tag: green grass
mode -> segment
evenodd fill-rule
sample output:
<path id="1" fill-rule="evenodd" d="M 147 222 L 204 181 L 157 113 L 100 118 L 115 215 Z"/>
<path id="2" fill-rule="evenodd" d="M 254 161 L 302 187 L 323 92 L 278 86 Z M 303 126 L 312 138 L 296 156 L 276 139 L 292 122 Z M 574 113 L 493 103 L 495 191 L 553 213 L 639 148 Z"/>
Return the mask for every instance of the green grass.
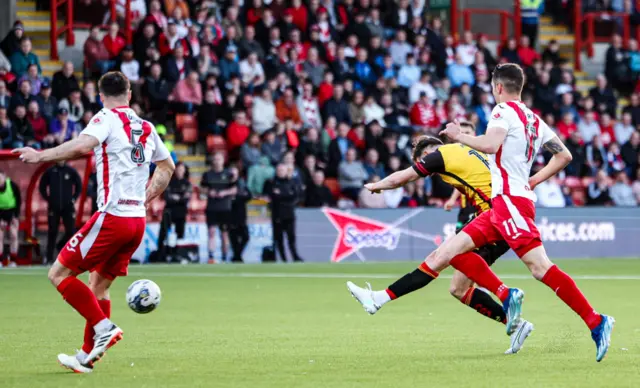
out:
<path id="1" fill-rule="evenodd" d="M 537 326 L 520 354 L 508 357 L 502 354 L 509 344 L 503 326 L 482 317 L 448 295 L 449 272 L 425 289 L 386 305 L 376 316 L 368 316 L 343 286 L 348 277 L 360 284 L 369 279 L 375 288 L 385 288 L 394 278 L 415 268 L 415 263 L 372 264 L 236 265 L 212 266 L 132 267 L 128 278 L 118 280 L 112 288 L 113 320 L 124 329 L 125 339 L 112 349 L 91 375 L 75 375 L 57 366 L 56 354 L 73 351 L 81 345 L 83 320 L 64 302 L 45 277 L 46 269 L 0 269 L 0 387 L 314 387 L 583 387 L 588 386 L 621 387 L 638 386 L 640 358 L 640 320 L 637 296 L 640 290 L 640 260 L 567 260 L 559 263 L 569 273 L 577 276 L 577 281 L 595 307 L 618 318 L 608 359 L 599 364 L 595 362 L 595 347 L 583 322 L 543 285 L 531 279 L 520 261 L 497 262 L 496 270 L 509 285 L 522 287 L 527 294 L 523 315 Z M 124 301 L 125 288 L 135 279 L 150 278 L 161 286 L 164 298 L 158 310 L 148 315 L 138 315 L 130 311 Z M 592 275 L 605 278 L 587 279 Z"/>

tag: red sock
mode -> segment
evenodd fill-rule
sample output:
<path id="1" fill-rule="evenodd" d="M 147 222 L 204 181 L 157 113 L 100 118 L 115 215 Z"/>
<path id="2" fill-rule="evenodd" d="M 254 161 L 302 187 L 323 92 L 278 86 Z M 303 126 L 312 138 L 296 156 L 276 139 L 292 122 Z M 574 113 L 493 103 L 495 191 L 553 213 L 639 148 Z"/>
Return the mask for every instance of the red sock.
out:
<path id="1" fill-rule="evenodd" d="M 90 353 L 93 348 L 94 344 L 93 338 L 95 334 L 94 328 L 87 322 L 85 326 L 84 337 L 84 341 L 82 349 L 86 354 Z M 111 300 L 98 300 L 98 303 L 101 308 L 102 312 L 106 315 L 107 318 L 110 318 L 111 308 Z"/>
<path id="2" fill-rule="evenodd" d="M 500 300 L 504 302 L 508 296 L 508 289 L 489 267 L 482 257 L 474 252 L 467 252 L 453 258 L 450 263 L 453 267 L 461 272 L 480 286 L 488 290 L 497 296 Z"/>
<path id="3" fill-rule="evenodd" d="M 58 285 L 57 289 L 66 301 L 84 317 L 91 326 L 95 325 L 106 317 L 101 308 L 95 296 L 87 286 L 83 282 L 72 276 L 68 276 Z"/>
<path id="4" fill-rule="evenodd" d="M 570 276 L 561 270 L 554 264 L 545 274 L 541 280 L 546 285 L 555 291 L 556 295 L 575 312 L 579 315 L 591 330 L 598 326 L 601 321 L 601 315 L 597 313 L 591 306 L 574 281 Z"/>

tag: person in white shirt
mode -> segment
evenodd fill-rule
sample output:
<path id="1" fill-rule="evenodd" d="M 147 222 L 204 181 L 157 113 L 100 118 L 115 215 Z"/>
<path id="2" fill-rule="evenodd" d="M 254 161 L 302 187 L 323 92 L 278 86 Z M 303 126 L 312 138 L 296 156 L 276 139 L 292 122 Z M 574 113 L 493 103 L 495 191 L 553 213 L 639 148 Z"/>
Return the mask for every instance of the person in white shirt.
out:
<path id="1" fill-rule="evenodd" d="M 559 208 L 566 207 L 566 200 L 562 191 L 562 189 L 558 183 L 556 178 L 551 178 L 535 187 L 534 191 L 538 198 L 537 204 L 541 207 L 554 208 Z"/>
<path id="2" fill-rule="evenodd" d="M 297 101 L 298 110 L 302 119 L 304 128 L 315 128 L 317 129 L 322 128 L 322 121 L 320 113 L 320 110 L 317 98 L 313 94 L 314 87 L 311 81 L 307 81 L 303 86 L 302 94 L 298 96 Z"/>
<path id="3" fill-rule="evenodd" d="M 464 31 L 463 43 L 459 44 L 456 49 L 456 55 L 460 55 L 461 63 L 467 66 L 471 66 L 474 62 L 476 53 L 478 50 L 476 45 L 473 40 L 473 33 L 470 31 Z"/>
<path id="4" fill-rule="evenodd" d="M 384 120 L 385 112 L 383 108 L 379 105 L 377 103 L 372 95 L 369 95 L 365 101 L 363 106 L 364 122 L 367 125 L 373 121 L 377 121 L 381 126 L 386 127 L 386 123 Z"/>
<path id="5" fill-rule="evenodd" d="M 614 130 L 616 139 L 619 144 L 625 144 L 630 138 L 635 129 L 632 122 L 632 116 L 630 112 L 624 112 L 622 116 L 622 120 L 618 122 L 614 125 Z"/>
<path id="6" fill-rule="evenodd" d="M 263 88 L 261 95 L 255 98 L 254 99 L 252 109 L 252 127 L 254 131 L 261 135 L 274 127 L 277 121 L 275 105 L 272 98 L 271 91 L 267 88 Z"/>
<path id="7" fill-rule="evenodd" d="M 421 75 L 420 80 L 412 85 L 409 90 L 409 101 L 411 105 L 412 105 L 420 99 L 421 92 L 424 92 L 432 103 L 436 98 L 436 92 L 434 88 L 430 83 L 431 79 L 431 74 L 427 71 L 423 71 Z"/>
<path id="8" fill-rule="evenodd" d="M 239 63 L 239 68 L 241 79 L 245 87 L 250 86 L 257 87 L 263 85 L 265 81 L 265 74 L 262 65 L 258 60 L 257 53 L 253 52 L 248 55 L 248 57 L 244 60 Z"/>

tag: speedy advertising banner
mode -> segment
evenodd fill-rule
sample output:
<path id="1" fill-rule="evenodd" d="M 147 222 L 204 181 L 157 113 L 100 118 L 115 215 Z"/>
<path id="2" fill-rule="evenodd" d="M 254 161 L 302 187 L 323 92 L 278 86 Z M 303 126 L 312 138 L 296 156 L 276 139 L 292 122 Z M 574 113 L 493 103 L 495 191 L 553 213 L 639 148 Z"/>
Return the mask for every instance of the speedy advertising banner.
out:
<path id="1" fill-rule="evenodd" d="M 306 262 L 373 261 L 421 260 L 455 232 L 456 213 L 433 208 L 393 209 L 354 209 L 348 211 L 330 208 L 318 209 L 298 209 L 296 226 L 298 250 Z M 537 212 L 537 225 L 550 258 L 602 258 L 613 257 L 638 258 L 640 253 L 640 208 L 581 208 L 549 209 L 539 208 Z M 270 220 L 265 210 L 249 219 L 250 242 L 243 255 L 246 262 L 260 262 L 263 248 L 272 244 L 272 232 Z M 181 243 L 190 243 L 198 246 L 199 260 L 205 263 L 208 257 L 207 244 L 207 226 L 203 223 L 188 223 L 185 238 Z M 157 245 L 158 224 L 149 224 L 142 244 L 134 256 L 138 260 L 144 260 Z M 220 258 L 218 240 L 216 257 Z M 506 257 L 516 257 L 511 251 Z"/>

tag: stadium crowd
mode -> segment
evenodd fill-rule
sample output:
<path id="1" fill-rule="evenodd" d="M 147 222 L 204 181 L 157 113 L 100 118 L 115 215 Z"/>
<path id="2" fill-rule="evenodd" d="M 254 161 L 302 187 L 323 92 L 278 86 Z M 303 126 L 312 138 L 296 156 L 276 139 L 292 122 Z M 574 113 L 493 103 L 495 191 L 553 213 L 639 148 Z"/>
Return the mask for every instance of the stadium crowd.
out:
<path id="1" fill-rule="evenodd" d="M 640 87 L 636 87 L 640 72 L 640 51 L 634 39 L 624 48 L 621 37 L 614 33 L 606 57 L 606 69 L 586 96 L 577 91 L 573 65 L 561 56 L 559 43 L 552 41 L 540 51 L 531 45 L 536 33 L 509 39 L 494 50 L 485 35 L 465 31 L 457 42 L 444 28 L 442 19 L 431 17 L 426 0 L 290 0 L 262 0 L 219 2 L 188 0 L 136 0 L 132 2 L 134 34 L 132 45 L 127 45 L 122 29 L 123 9 L 118 6 L 118 22 L 111 23 L 104 34 L 96 25 L 84 45 L 84 80 L 77 79 L 70 61 L 50 79 L 42 77 L 40 64 L 19 21 L 0 44 L 0 134 L 2 149 L 25 145 L 47 148 L 76 136 L 101 107 L 96 88 L 96 79 L 107 70 L 121 70 L 132 82 L 134 110 L 155 123 L 174 129 L 177 113 L 195 116 L 201 140 L 212 134 L 225 138 L 227 162 L 239 170 L 253 196 L 263 196 L 265 183 L 274 177 L 276 165 L 287 164 L 291 177 L 302 185 L 301 203 L 307 206 L 335 205 L 379 208 L 405 206 L 442 205 L 453 189 L 436 177 L 418 181 L 403 188 L 377 196 L 361 191 L 362 185 L 411 164 L 411 139 L 418 134 L 436 135 L 444 123 L 456 119 L 471 121 L 479 134 L 484 133 L 494 104 L 490 81 L 492 69 L 503 61 L 521 63 L 528 77 L 522 100 L 555 129 L 575 157 L 563 174 L 536 188 L 541 206 L 555 207 L 589 205 L 637 206 L 640 200 Z M 551 155 L 539 154 L 536 167 L 542 166 Z M 629 105 L 619 106 L 619 97 L 628 97 Z M 84 1 L 84 5 L 95 8 L 99 2 Z"/>

